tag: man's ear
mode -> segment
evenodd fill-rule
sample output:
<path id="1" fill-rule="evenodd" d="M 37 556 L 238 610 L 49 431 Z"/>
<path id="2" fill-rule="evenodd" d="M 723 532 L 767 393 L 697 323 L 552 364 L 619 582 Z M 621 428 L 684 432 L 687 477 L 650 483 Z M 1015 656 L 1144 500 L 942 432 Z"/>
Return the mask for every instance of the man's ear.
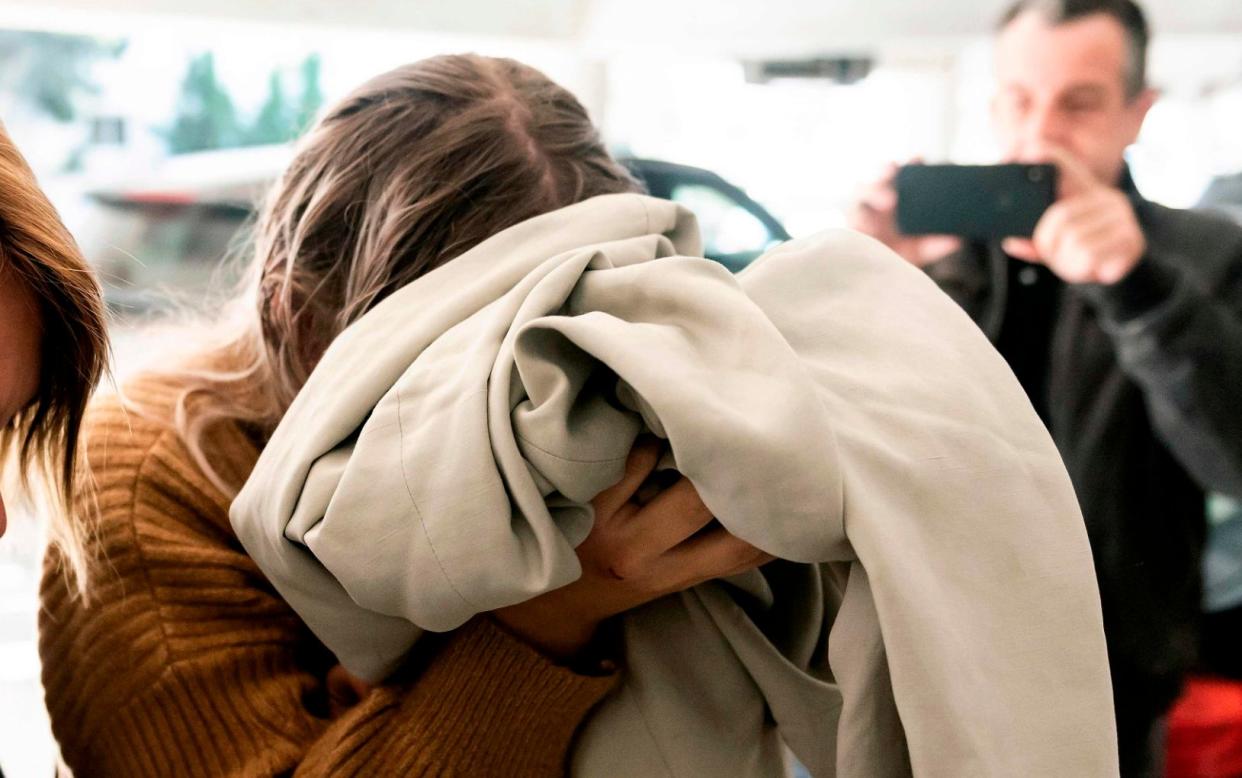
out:
<path id="1" fill-rule="evenodd" d="M 1129 143 L 1136 142 L 1147 114 L 1160 96 L 1159 90 L 1151 87 L 1146 87 L 1140 93 L 1130 100 L 1127 110 L 1131 125 Z"/>

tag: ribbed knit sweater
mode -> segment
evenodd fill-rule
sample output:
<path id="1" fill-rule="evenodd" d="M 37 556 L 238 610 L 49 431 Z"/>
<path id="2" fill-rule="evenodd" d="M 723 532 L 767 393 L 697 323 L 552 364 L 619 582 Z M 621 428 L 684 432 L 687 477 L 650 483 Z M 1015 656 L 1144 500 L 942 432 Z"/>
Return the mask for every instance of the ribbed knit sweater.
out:
<path id="1" fill-rule="evenodd" d="M 146 408 L 168 413 L 128 413 L 115 398 L 97 402 L 87 417 L 87 460 L 98 487 L 99 527 L 93 545 L 103 561 L 92 574 L 89 604 L 70 595 L 55 552 L 49 554 L 43 579 L 40 645 L 47 705 L 64 760 L 77 776 L 456 775 L 561 775 L 575 728 L 615 682 L 614 675 L 582 675 L 552 662 L 484 617 L 472 620 L 411 660 L 411 666 L 333 719 L 330 714 L 324 677 L 334 661 L 263 576 L 235 538 L 228 519 L 229 500 L 201 473 L 169 421 L 174 390 L 161 381 L 145 378 L 127 387 L 126 394 Z M 256 445 L 235 426 L 220 425 L 208 439 L 209 459 L 225 478 L 245 477 L 257 457 Z"/>

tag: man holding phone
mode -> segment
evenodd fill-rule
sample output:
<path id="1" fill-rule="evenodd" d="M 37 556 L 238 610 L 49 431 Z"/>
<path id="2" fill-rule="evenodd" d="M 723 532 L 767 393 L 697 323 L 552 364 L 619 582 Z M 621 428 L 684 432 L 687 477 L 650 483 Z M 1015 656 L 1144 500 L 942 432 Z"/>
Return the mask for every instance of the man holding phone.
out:
<path id="1" fill-rule="evenodd" d="M 897 167 L 866 191 L 851 211 L 852 226 L 879 239 L 925 271 L 977 321 L 1011 366 L 1053 435 L 1076 486 L 1095 557 L 1112 668 L 1123 776 L 1161 774 L 1162 719 L 1196 657 L 1201 582 L 1199 565 L 1205 528 L 1205 489 L 1242 496 L 1242 228 L 1221 217 L 1161 207 L 1141 198 L 1124 163 L 1124 150 L 1134 141 L 1157 94 L 1146 85 L 1147 24 L 1132 0 L 1019 0 L 1002 18 L 996 41 L 997 92 L 992 114 L 1006 163 L 1054 163 L 1058 177 L 1055 201 L 1040 215 L 1030 236 L 993 235 L 988 241 L 943 235 L 907 235 L 898 230 Z M 952 204 L 951 191 L 937 198 Z"/>

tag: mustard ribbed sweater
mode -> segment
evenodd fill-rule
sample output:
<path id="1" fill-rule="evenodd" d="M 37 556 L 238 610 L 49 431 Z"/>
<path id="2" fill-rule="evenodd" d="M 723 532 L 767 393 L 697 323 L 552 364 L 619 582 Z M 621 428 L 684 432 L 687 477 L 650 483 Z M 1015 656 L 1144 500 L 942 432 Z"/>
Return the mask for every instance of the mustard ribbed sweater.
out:
<path id="1" fill-rule="evenodd" d="M 99 529 L 93 544 L 103 560 L 92 575 L 89 605 L 69 595 L 55 552 L 48 555 L 43 582 L 40 642 L 47 706 L 63 758 L 77 776 L 454 775 L 554 775 L 562 773 L 573 732 L 591 708 L 612 686 L 616 677 L 583 676 L 551 662 L 483 617 L 474 619 L 413 660 L 410 669 L 334 719 L 329 716 L 324 676 L 334 661 L 276 593 L 235 538 L 228 521 L 228 499 L 206 479 L 169 423 L 124 411 L 117 399 L 98 401 L 88 416 L 86 435 L 89 466 L 98 486 Z M 226 478 L 246 475 L 257 457 L 256 446 L 235 427 L 225 427 L 208 438 L 211 460 Z M 127 394 L 146 408 L 165 409 L 169 419 L 175 391 L 162 382 L 145 378 L 127 387 Z"/>

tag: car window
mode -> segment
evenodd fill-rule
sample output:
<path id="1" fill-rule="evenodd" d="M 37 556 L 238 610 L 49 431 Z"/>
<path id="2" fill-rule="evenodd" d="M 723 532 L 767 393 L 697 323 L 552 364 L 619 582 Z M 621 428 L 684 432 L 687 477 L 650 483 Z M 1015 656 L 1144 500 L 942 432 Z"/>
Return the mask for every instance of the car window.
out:
<path id="1" fill-rule="evenodd" d="M 170 291 L 191 298 L 199 296 L 217 274 L 225 254 L 242 238 L 249 214 L 246 209 L 218 205 L 145 203 L 95 197 L 79 231 L 79 240 L 85 256 L 98 270 L 105 286 L 105 293 L 115 300 L 129 300 L 134 294 L 158 291 Z"/>
<path id="2" fill-rule="evenodd" d="M 704 243 L 704 253 L 714 258 L 720 258 L 734 270 L 733 264 L 745 264 L 778 241 L 763 222 L 743 205 L 716 188 L 701 184 L 675 184 L 668 198 L 684 205 L 696 214 Z"/>

